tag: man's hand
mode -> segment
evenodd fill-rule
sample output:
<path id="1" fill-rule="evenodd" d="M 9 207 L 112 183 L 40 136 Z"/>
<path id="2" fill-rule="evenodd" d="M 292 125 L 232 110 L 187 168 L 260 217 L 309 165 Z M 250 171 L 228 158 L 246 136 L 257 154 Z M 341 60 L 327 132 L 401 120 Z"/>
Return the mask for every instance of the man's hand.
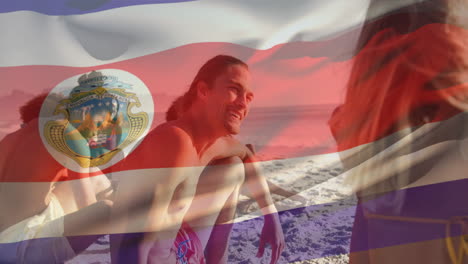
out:
<path id="1" fill-rule="evenodd" d="M 274 213 L 272 214 L 264 215 L 264 225 L 261 233 L 258 254 L 257 252 L 257 257 L 261 258 L 263 256 L 266 245 L 270 244 L 272 251 L 272 256 L 270 264 L 276 264 L 279 258 L 280 258 L 281 254 L 284 249 L 285 243 L 283 231 L 280 223 L 278 213 Z"/>

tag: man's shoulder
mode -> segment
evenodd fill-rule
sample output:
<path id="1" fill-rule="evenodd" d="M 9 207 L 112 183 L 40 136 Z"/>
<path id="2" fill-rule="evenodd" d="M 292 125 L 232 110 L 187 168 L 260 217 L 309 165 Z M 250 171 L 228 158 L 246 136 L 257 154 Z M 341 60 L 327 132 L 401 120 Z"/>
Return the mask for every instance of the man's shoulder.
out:
<path id="1" fill-rule="evenodd" d="M 172 124 L 162 124 L 154 129 L 147 135 L 143 141 L 126 159 L 125 165 L 136 164 L 135 167 L 142 168 L 148 167 L 155 168 L 164 168 L 182 166 L 191 166 L 197 163 L 197 155 L 190 136 L 187 132 L 179 127 Z"/>
<path id="2" fill-rule="evenodd" d="M 192 138 L 187 131 L 182 128 L 181 126 L 174 122 L 169 122 L 162 124 L 157 127 L 153 130 L 152 130 L 148 136 L 149 140 L 156 140 L 162 144 L 183 144 L 183 145 L 187 144 L 192 145 Z"/>
<path id="3" fill-rule="evenodd" d="M 146 137 L 143 142 L 139 149 L 144 152 L 158 153 L 160 152 L 170 154 L 181 153 L 187 154 L 191 154 L 196 153 L 193 142 L 192 138 L 188 132 L 176 123 L 167 122 L 161 125 L 152 130 Z"/>
<path id="4" fill-rule="evenodd" d="M 128 160 L 133 160 L 136 158 L 138 163 L 143 163 L 146 161 L 151 162 L 152 166 L 161 167 L 186 166 L 192 166 L 197 164 L 197 158 L 198 156 L 191 137 L 185 130 L 175 124 L 166 123 L 157 127 L 149 133 L 145 139 Z"/>

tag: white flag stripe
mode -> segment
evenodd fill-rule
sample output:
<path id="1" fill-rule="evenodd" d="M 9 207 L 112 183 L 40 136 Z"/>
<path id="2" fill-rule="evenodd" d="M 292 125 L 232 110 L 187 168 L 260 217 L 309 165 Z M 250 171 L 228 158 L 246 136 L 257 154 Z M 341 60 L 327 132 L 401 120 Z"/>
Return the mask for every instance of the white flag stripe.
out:
<path id="1" fill-rule="evenodd" d="M 373 159 L 368 160 L 354 170 L 339 174 L 338 176 L 320 175 L 314 177 L 328 178 L 321 183 L 313 185 L 305 179 L 299 179 L 307 173 L 307 163 L 315 167 L 319 166 L 322 174 L 329 173 L 330 169 L 340 164 L 340 154 L 345 156 L 352 152 L 357 153 L 363 148 L 362 146 L 339 153 L 334 153 L 272 161 L 258 162 L 256 166 L 271 180 L 279 180 L 286 189 L 292 181 L 301 181 L 305 185 L 310 184 L 309 188 L 304 190 L 299 194 L 308 200 L 307 206 L 340 202 L 345 197 L 351 197 L 348 206 L 353 206 L 351 185 L 345 182 L 345 178 L 352 176 L 357 178 L 360 174 L 364 179 L 381 174 L 392 175 L 403 169 L 402 166 L 395 166 L 385 169 L 381 166 L 372 166 L 377 162 Z M 464 139 L 457 140 L 445 141 L 397 158 L 399 162 L 404 159 L 411 164 L 405 167 L 414 166 L 419 161 L 418 157 L 426 157 L 434 154 L 433 147 L 438 147 L 449 144 L 452 150 L 452 154 L 418 180 L 405 188 L 411 188 L 455 180 L 467 179 L 463 172 L 467 170 L 466 155 L 460 149 L 467 144 Z M 145 177 L 152 181 L 157 174 L 164 174 L 165 169 L 146 169 L 137 171 L 126 171 L 113 173 L 112 178 L 121 179 L 128 177 L 141 186 L 145 186 Z M 285 211 L 305 206 L 295 203 L 284 203 L 280 202 L 276 204 L 279 211 Z M 241 222 L 261 215 L 259 210 L 242 215 L 238 215 L 234 222 Z M 405 143 L 404 140 L 395 144 L 393 148 L 381 152 L 380 156 L 392 156 L 397 148 Z M 9 188 L 8 186 L 22 184 L 26 187 L 30 185 L 51 184 L 49 183 L 28 183 L 2 183 L 2 188 Z M 121 230 L 103 230 L 102 233 L 121 233 Z M 337 195 L 321 195 L 332 189 Z M 185 168 L 182 170 L 201 170 L 200 166 L 192 168 Z M 428 130 L 436 124 L 429 124 L 424 130 Z M 278 162 L 282 164 L 283 171 L 276 166 Z M 291 174 L 297 176 L 296 180 L 290 179 Z M 129 230 L 128 232 L 140 232 L 145 230 Z M 364 170 L 363 167 L 370 168 L 375 167 L 374 171 L 370 169 Z M 386 162 L 394 165 L 398 162 Z M 415 136 L 422 135 L 419 131 Z M 269 170 L 274 169 L 274 174 Z M 355 170 L 359 167 L 359 173 Z M 359 179 L 358 183 L 363 183 Z"/>
<path id="2" fill-rule="evenodd" d="M 343 160 L 356 158 L 362 160 L 344 173 L 345 183 L 351 186 L 354 191 L 362 191 L 378 183 L 384 182 L 391 178 L 395 179 L 394 185 L 379 186 L 379 188 L 366 193 L 392 191 L 403 188 L 418 187 L 433 184 L 465 179 L 467 178 L 464 172 L 468 167 L 468 155 L 464 149 L 468 143 L 468 131 L 465 120 L 468 116 L 464 111 L 446 120 L 426 124 L 417 128 L 407 128 L 385 138 L 341 152 L 340 155 Z M 430 162 L 436 158 L 436 163 Z M 417 179 L 408 176 L 418 176 Z M 382 146 L 387 147 L 382 150 Z"/>
<path id="3" fill-rule="evenodd" d="M 0 47 L 3 51 L 0 56 L 0 66 L 42 65 L 85 66 L 95 66 L 142 56 L 193 43 L 212 42 L 225 42 L 237 44 L 256 49 L 267 49 L 279 44 L 295 41 L 314 41 L 331 37 L 343 31 L 358 27 L 363 23 L 369 0 L 344 1 L 340 0 L 320 1 L 302 1 L 293 4 L 283 1 L 277 0 L 261 4 L 254 1 L 237 1 L 233 2 L 201 1 L 166 4 L 133 6 L 82 15 L 58 16 L 50 16 L 28 11 L 22 11 L 0 14 L 0 24 L 9 26 L 0 27 L 1 42 Z M 378 16 L 390 11 L 422 0 L 391 1 L 372 16 Z"/>

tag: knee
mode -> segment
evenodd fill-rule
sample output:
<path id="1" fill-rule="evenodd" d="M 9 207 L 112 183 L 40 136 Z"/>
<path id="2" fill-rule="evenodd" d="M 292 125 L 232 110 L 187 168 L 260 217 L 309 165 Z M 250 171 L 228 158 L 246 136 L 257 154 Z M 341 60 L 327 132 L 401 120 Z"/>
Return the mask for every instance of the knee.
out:
<path id="1" fill-rule="evenodd" d="M 110 217 L 112 212 L 113 204 L 114 203 L 110 200 L 101 200 L 90 206 L 91 207 L 95 208 L 92 210 L 94 211 L 96 215 L 95 216 L 99 215 L 102 219 L 107 221 Z"/>
<path id="2" fill-rule="evenodd" d="M 241 159 L 239 157 L 235 156 L 234 156 L 232 157 L 231 157 L 215 160 L 210 163 L 210 165 L 232 165 L 241 164 L 243 163 Z"/>
<path id="3" fill-rule="evenodd" d="M 97 202 L 98 206 L 101 207 L 102 207 L 103 210 L 109 211 L 111 210 L 113 206 L 113 202 L 110 200 L 104 199 L 106 200 L 101 200 Z"/>
<path id="4" fill-rule="evenodd" d="M 98 175 L 100 176 L 91 177 L 90 179 L 94 187 L 94 192 L 96 196 L 97 200 L 102 200 L 110 198 L 113 192 L 113 188 L 111 183 L 107 177 L 108 176 L 102 175 Z"/>
<path id="5" fill-rule="evenodd" d="M 114 203 L 110 200 L 104 199 L 106 200 L 102 200 L 97 203 L 100 203 L 104 206 L 108 208 L 112 208 L 113 204 Z"/>

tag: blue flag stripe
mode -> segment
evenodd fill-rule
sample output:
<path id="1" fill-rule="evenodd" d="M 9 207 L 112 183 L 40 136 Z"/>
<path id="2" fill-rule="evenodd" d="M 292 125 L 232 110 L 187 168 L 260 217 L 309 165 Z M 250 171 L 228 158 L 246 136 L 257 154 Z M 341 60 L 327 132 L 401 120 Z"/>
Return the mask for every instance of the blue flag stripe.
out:
<path id="1" fill-rule="evenodd" d="M 139 5 L 172 3 L 185 2 L 190 2 L 196 0 L 43 0 L 39 1 L 33 0 L 16 0 L 14 1 L 6 1 L 0 4 L 0 13 L 3 13 L 19 11 L 32 11 L 48 15 L 75 15 L 92 13 L 117 8 Z"/>
<path id="2" fill-rule="evenodd" d="M 301 261 L 342 254 L 427 241 L 462 235 L 461 226 L 453 221 L 459 216 L 468 215 L 468 208 L 465 197 L 468 186 L 468 179 L 466 179 L 389 192 L 365 201 L 361 200 L 358 206 L 353 206 L 351 198 L 332 203 L 316 205 L 279 212 L 281 223 L 284 231 L 286 242 L 286 246 L 281 259 L 288 262 Z M 255 257 L 260 232 L 263 221 L 261 217 L 233 224 L 229 248 L 230 252 L 242 250 L 244 255 L 230 254 L 230 262 L 234 263 L 241 261 L 238 256 L 250 256 Z M 127 241 L 136 241 L 126 245 L 122 252 L 126 252 L 131 255 L 132 248 L 137 245 L 138 238 L 141 234 L 121 234 L 112 236 L 127 236 Z M 18 243 L 0 244 L 0 258 L 6 258 L 11 250 L 20 246 L 24 241 Z M 60 238 L 41 238 L 30 244 L 46 249 L 41 245 L 52 244 L 51 240 Z M 446 232 L 446 223 L 450 223 L 450 233 Z M 351 233 L 353 229 L 353 244 L 350 248 Z M 86 236 L 82 236 L 83 241 L 90 239 Z M 248 248 L 244 243 L 253 243 Z M 304 247 L 297 247 L 299 241 Z M 74 241 L 81 239 L 74 237 Z M 353 227 L 354 217 L 356 220 Z"/>

